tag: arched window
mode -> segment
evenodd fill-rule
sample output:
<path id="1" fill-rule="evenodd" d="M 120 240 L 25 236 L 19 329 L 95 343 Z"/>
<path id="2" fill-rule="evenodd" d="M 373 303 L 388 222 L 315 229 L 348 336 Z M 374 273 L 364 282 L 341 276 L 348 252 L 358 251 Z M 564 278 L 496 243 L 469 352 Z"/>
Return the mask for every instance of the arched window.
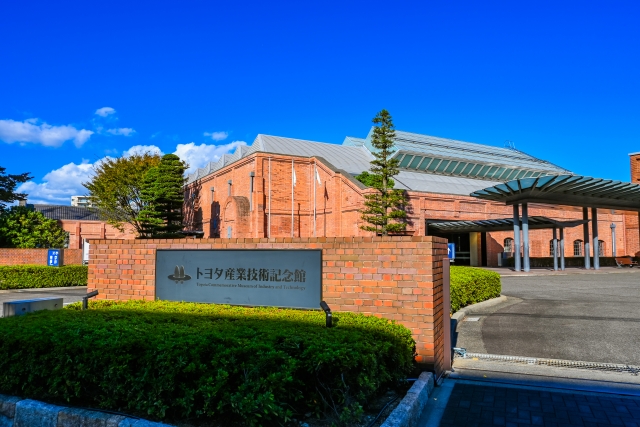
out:
<path id="1" fill-rule="evenodd" d="M 583 254 L 583 241 L 581 240 L 575 240 L 573 243 L 573 250 L 574 256 L 582 256 Z"/>
<path id="2" fill-rule="evenodd" d="M 554 255 L 554 249 L 553 240 L 552 238 L 549 242 L 549 254 L 552 258 Z"/>
<path id="3" fill-rule="evenodd" d="M 605 242 L 601 240 L 598 240 L 598 255 L 602 257 L 605 253 L 605 247 L 604 249 L 605 243 Z"/>
<path id="4" fill-rule="evenodd" d="M 504 252 L 513 252 L 513 239 L 511 238 L 505 238 L 504 241 Z"/>

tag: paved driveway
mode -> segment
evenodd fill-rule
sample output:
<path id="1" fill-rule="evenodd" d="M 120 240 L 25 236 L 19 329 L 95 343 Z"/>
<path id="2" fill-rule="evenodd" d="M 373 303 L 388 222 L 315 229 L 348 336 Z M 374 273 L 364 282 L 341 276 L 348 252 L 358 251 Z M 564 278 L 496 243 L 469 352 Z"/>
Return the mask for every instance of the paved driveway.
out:
<path id="1" fill-rule="evenodd" d="M 503 294 L 509 297 L 507 302 L 468 316 L 458 327 L 457 346 L 467 348 L 469 352 L 576 360 L 640 365 L 640 274 L 631 272 L 612 274 L 582 274 L 558 276 L 502 277 Z"/>
<path id="2" fill-rule="evenodd" d="M 64 304 L 80 301 L 87 292 L 87 286 L 83 286 L 81 287 L 53 288 L 39 289 L 30 289 L 10 291 L 0 291 L 0 318 L 3 314 L 2 309 L 2 303 L 9 301 L 43 298 L 58 297 L 62 297 Z"/>

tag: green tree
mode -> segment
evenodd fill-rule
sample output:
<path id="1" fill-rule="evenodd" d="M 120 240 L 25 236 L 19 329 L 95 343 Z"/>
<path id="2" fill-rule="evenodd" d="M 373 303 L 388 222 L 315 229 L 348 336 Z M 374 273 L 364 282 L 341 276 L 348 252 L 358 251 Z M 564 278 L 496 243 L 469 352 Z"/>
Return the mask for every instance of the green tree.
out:
<path id="1" fill-rule="evenodd" d="M 28 195 L 21 193 L 15 193 L 15 189 L 18 184 L 26 182 L 32 178 L 29 173 L 25 173 L 16 175 L 10 175 L 6 174 L 6 168 L 0 166 L 0 210 L 4 209 L 7 203 L 11 203 L 17 200 L 23 199 Z"/>
<path id="2" fill-rule="evenodd" d="M 183 228 L 184 181 L 184 172 L 187 166 L 177 155 L 167 154 L 162 157 L 156 171 L 149 171 L 144 181 L 143 198 L 148 208 L 140 212 L 139 220 L 143 225 L 143 235 L 149 237 L 165 238 L 184 237 L 179 233 Z"/>
<path id="3" fill-rule="evenodd" d="M 130 224 L 139 236 L 144 232 L 137 216 L 145 208 L 145 203 L 140 196 L 144 179 L 148 170 L 159 165 L 160 161 L 160 155 L 147 152 L 143 154 L 135 154 L 130 156 L 117 158 L 107 158 L 95 166 L 93 178 L 88 182 L 83 184 L 88 190 L 93 206 L 99 210 L 101 216 L 109 223 L 121 231 L 124 231 L 125 225 Z"/>
<path id="4" fill-rule="evenodd" d="M 382 177 L 379 175 L 375 175 L 366 171 L 362 171 L 364 172 L 354 177 L 359 181 L 365 185 L 369 187 L 377 188 L 378 189 L 382 188 Z M 390 177 L 387 183 L 388 187 L 393 188 L 395 183 Z"/>
<path id="5" fill-rule="evenodd" d="M 0 215 L 0 246 L 4 247 L 19 248 L 62 248 L 65 244 L 67 235 L 65 231 L 58 225 L 57 221 L 46 218 L 42 213 L 26 207 L 15 206 L 10 209 L 3 211 Z"/>
<path id="6" fill-rule="evenodd" d="M 144 208 L 139 212 L 138 219 L 142 229 L 140 237 L 145 238 L 150 238 L 158 233 L 158 227 L 164 224 L 157 209 L 156 182 L 158 178 L 158 167 L 153 167 L 147 171 L 144 178 L 141 193 L 141 199 L 144 204 Z"/>
<path id="7" fill-rule="evenodd" d="M 361 212 L 363 220 L 369 224 L 360 226 L 364 230 L 374 232 L 385 236 L 391 233 L 400 233 L 406 229 L 405 219 L 407 215 L 404 209 L 407 202 L 406 194 L 403 190 L 393 189 L 394 182 L 391 178 L 399 173 L 398 160 L 391 157 L 394 152 L 394 145 L 395 131 L 391 115 L 387 110 L 383 109 L 373 118 L 374 128 L 371 143 L 375 150 L 373 154 L 375 159 L 371 161 L 370 173 L 366 174 L 365 178 L 377 192 L 365 195 L 365 208 Z"/>

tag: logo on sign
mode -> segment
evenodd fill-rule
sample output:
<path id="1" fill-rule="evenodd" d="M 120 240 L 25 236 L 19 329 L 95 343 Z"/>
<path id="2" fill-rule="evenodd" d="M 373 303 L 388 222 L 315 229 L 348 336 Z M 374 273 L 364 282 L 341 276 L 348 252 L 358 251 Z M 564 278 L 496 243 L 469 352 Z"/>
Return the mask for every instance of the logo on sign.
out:
<path id="1" fill-rule="evenodd" d="M 176 265 L 173 275 L 169 275 L 168 278 L 176 283 L 184 283 L 184 281 L 187 281 L 191 279 L 191 276 L 185 274 L 184 266 L 180 266 Z"/>

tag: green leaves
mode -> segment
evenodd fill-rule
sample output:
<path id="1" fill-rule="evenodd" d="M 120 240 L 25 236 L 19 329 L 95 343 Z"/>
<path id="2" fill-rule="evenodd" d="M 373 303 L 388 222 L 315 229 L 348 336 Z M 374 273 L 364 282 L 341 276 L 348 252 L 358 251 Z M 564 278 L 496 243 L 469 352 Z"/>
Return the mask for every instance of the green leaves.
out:
<path id="1" fill-rule="evenodd" d="M 42 213 L 26 207 L 15 206 L 7 211 L 0 211 L 0 247 L 19 248 L 60 248 L 64 247 L 67 236 L 65 231 L 58 225 L 57 221 L 46 218 Z"/>
<path id="2" fill-rule="evenodd" d="M 451 312 L 454 313 L 465 306 L 483 301 L 500 296 L 501 290 L 500 274 L 479 268 L 460 266 L 451 266 L 450 281 L 451 307 Z"/>
<path id="3" fill-rule="evenodd" d="M 371 187 L 375 188 L 377 192 L 370 194 L 365 194 L 365 208 L 361 212 L 362 219 L 370 225 L 362 225 L 361 229 L 383 235 L 403 232 L 406 228 L 406 217 L 405 206 L 407 202 L 407 196 L 403 190 L 393 189 L 395 183 L 391 178 L 399 173 L 397 159 L 392 158 L 394 151 L 394 144 L 395 132 L 393 123 L 390 113 L 383 109 L 376 116 L 373 120 L 374 126 L 371 144 L 377 150 L 373 152 L 375 159 L 371 162 L 370 173 L 364 172 L 355 178 Z"/>
<path id="4" fill-rule="evenodd" d="M 6 174 L 6 168 L 0 166 L 0 210 L 6 208 L 6 203 L 10 203 L 24 198 L 28 195 L 20 193 L 15 193 L 15 189 L 18 184 L 25 182 L 33 178 L 27 173 L 15 175 Z"/>
<path id="5" fill-rule="evenodd" d="M 350 313 L 335 313 L 339 326 L 327 329 L 323 312 L 269 308 L 250 308 L 161 301 L 143 302 L 90 301 L 90 310 L 81 312 L 79 302 L 59 311 L 40 312 L 22 317 L 0 319 L 0 392 L 49 401 L 120 411 L 158 419 L 173 420 L 211 421 L 221 425 L 284 425 L 308 412 L 338 412 L 338 418 L 353 419 L 360 416 L 362 407 L 373 396 L 385 387 L 405 378 L 412 368 L 415 344 L 408 329 L 387 320 Z M 334 402 L 335 408 L 323 407 L 321 402 Z"/>
<path id="6" fill-rule="evenodd" d="M 79 286 L 87 286 L 88 266 L 72 265 L 57 267 L 52 267 L 36 265 L 16 265 L 14 266 L 0 266 L 0 290 L 36 288 Z"/>
<path id="7" fill-rule="evenodd" d="M 187 166 L 179 157 L 173 154 L 163 156 L 157 168 L 152 168 L 145 174 L 141 194 L 141 198 L 145 205 L 138 215 L 138 220 L 141 226 L 141 237 L 165 238 L 184 237 L 177 233 L 183 228 L 182 217 L 184 198 L 184 172 Z"/>
<path id="8" fill-rule="evenodd" d="M 160 156 L 156 154 L 144 153 L 115 159 L 107 157 L 94 167 L 94 175 L 90 181 L 82 184 L 89 190 L 92 203 L 99 210 L 101 215 L 110 224 L 124 232 L 125 224 L 131 224 L 139 236 L 143 231 L 138 219 L 138 214 L 145 206 L 141 196 L 142 183 L 148 170 L 160 164 Z"/>

